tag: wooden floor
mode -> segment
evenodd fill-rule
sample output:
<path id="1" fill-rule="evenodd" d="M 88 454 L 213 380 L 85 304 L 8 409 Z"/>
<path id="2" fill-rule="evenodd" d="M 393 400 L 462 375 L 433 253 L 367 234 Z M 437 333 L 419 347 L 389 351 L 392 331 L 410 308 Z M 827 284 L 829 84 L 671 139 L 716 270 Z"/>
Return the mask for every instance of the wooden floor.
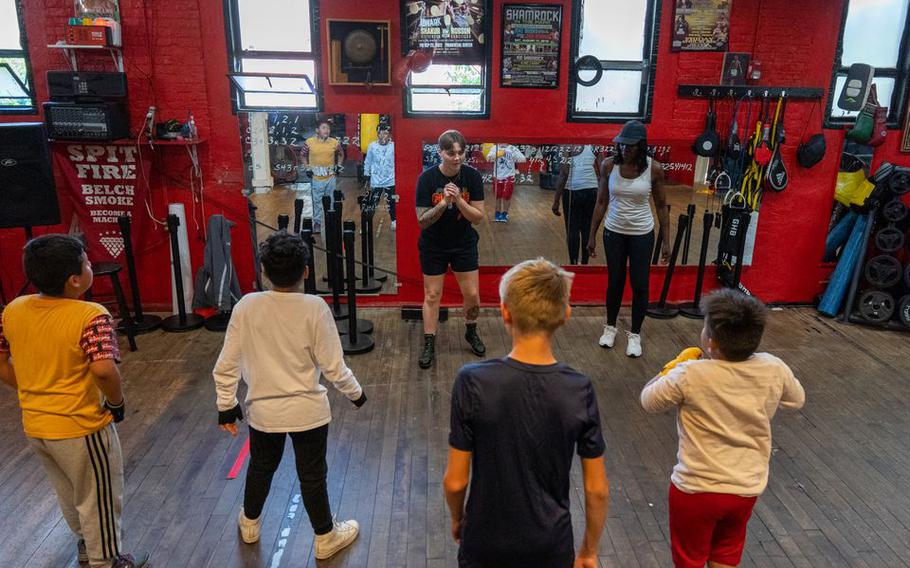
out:
<path id="1" fill-rule="evenodd" d="M 807 389 L 808 403 L 801 412 L 781 411 L 775 421 L 770 483 L 751 520 L 743 566 L 779 567 L 906 566 L 910 560 L 910 393 L 906 335 L 837 324 L 804 308 L 774 311 L 762 348 L 787 360 Z M 266 507 L 261 543 L 251 546 L 241 544 L 234 521 L 242 498 L 243 478 L 225 480 L 244 438 L 232 439 L 217 429 L 211 370 L 223 336 L 201 330 L 184 335 L 153 334 L 139 337 L 140 351 L 124 355 L 128 417 L 120 426 L 127 479 L 123 523 L 126 549 L 148 549 L 157 568 L 293 567 L 314 566 L 312 532 L 300 506 L 292 458 L 283 460 Z M 448 567 L 457 565 L 440 483 L 445 464 L 451 382 L 458 366 L 473 359 L 462 340 L 459 316 L 441 325 L 437 366 L 424 372 L 415 366 L 421 339 L 419 322 L 403 322 L 396 310 L 365 310 L 376 325 L 376 350 L 348 360 L 370 396 L 367 405 L 357 411 L 330 388 L 334 416 L 329 439 L 329 489 L 333 510 L 339 519 L 356 518 L 362 533 L 353 546 L 320 567 Z M 622 337 L 613 351 L 596 346 L 603 315 L 597 308 L 583 308 L 556 338 L 557 355 L 594 379 L 601 409 L 612 495 L 609 518 L 600 547 L 601 567 L 669 567 L 666 491 L 676 448 L 674 416 L 644 414 L 637 402 L 641 386 L 666 361 L 697 339 L 701 323 L 683 319 L 645 322 L 645 356 L 638 360 L 625 358 Z M 23 438 L 15 396 L 2 388 L 0 402 L 0 567 L 75 568 L 74 540 L 61 517 L 41 467 Z M 491 354 L 505 354 L 507 338 L 493 311 L 484 311 L 479 327 Z M 582 523 L 582 485 L 577 465 L 573 470 L 573 515 L 577 543 Z M 619 326 L 628 324 L 626 311 Z"/>

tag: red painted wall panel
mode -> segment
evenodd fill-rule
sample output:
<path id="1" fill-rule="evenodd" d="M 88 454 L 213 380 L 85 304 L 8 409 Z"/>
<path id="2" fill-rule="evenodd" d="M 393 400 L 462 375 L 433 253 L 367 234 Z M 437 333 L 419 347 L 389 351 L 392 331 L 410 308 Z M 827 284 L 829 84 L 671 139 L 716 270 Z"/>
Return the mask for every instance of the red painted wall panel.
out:
<path id="1" fill-rule="evenodd" d="M 234 258 L 243 288 L 249 291 L 253 278 L 246 204 L 241 194 L 243 175 L 238 121 L 231 109 L 222 1 L 214 0 L 121 0 L 126 70 L 129 78 L 131 118 L 135 126 L 141 122 L 149 105 L 156 105 L 160 117 L 184 119 L 191 109 L 205 143 L 200 148 L 206 214 L 222 213 L 239 224 L 234 231 Z M 399 294 L 378 300 L 387 303 L 416 303 L 422 299 L 420 272 L 415 253 L 418 228 L 413 214 L 414 182 L 421 169 L 421 141 L 434 140 L 443 129 L 458 128 L 471 140 L 499 139 L 519 142 L 537 139 L 580 141 L 612 137 L 620 125 L 566 123 L 566 108 L 571 0 L 547 0 L 564 5 L 564 45 L 559 90 L 500 89 L 498 83 L 501 0 L 494 0 L 493 81 L 490 120 L 402 119 L 401 90 L 390 87 L 359 88 L 325 85 L 325 111 L 391 113 L 398 154 L 396 163 L 402 214 L 398 226 L 398 270 L 402 284 Z M 825 271 L 820 262 L 843 133 L 826 131 L 829 151 L 824 161 L 810 171 L 795 165 L 796 142 L 813 114 L 808 133 L 818 132 L 821 110 L 811 102 L 794 101 L 789 104 L 786 125 L 790 142 L 783 152 L 791 173 L 790 187 L 781 194 L 767 195 L 761 213 L 753 265 L 744 271 L 744 281 L 762 298 L 770 301 L 803 302 L 811 300 Z M 763 84 L 828 87 L 842 10 L 840 1 L 735 0 L 731 21 L 731 51 L 746 51 L 762 62 Z M 655 139 L 693 139 L 702 129 L 706 103 L 676 98 L 679 83 L 717 83 L 722 65 L 722 53 L 671 53 L 669 47 L 673 0 L 664 0 L 650 136 Z M 50 0 L 25 3 L 25 17 L 39 102 L 47 100 L 45 71 L 66 67 L 63 57 L 44 46 L 61 39 L 73 4 L 68 0 Z M 189 162 L 183 147 L 157 150 L 156 171 L 151 178 L 153 212 L 163 218 L 168 200 L 184 202 L 190 212 Z M 146 302 L 160 305 L 169 304 L 168 248 L 163 230 L 149 231 L 144 243 L 137 243 L 139 271 Z M 390 19 L 393 63 L 400 55 L 399 2 L 392 0 L 321 1 L 322 18 Z M 17 231 L 0 230 L 0 260 L 4 290 L 9 297 L 22 281 L 18 258 L 24 237 Z M 606 279 L 602 268 L 579 269 L 572 297 L 578 302 L 601 302 Z M 691 294 L 695 278 L 693 267 L 678 270 L 670 297 L 683 299 Z M 877 156 L 900 164 L 910 160 L 897 152 L 899 132 L 893 130 Z M 486 303 L 496 303 L 497 268 L 482 270 L 482 296 Z M 191 221 L 189 229 L 194 270 L 202 260 L 203 237 Z M 85 68 L 110 69 L 110 61 L 100 56 L 80 56 Z M 660 267 L 652 271 L 652 294 L 658 295 L 664 272 Z M 4 116 L 3 121 L 36 119 Z M 446 295 L 447 303 L 458 297 Z"/>

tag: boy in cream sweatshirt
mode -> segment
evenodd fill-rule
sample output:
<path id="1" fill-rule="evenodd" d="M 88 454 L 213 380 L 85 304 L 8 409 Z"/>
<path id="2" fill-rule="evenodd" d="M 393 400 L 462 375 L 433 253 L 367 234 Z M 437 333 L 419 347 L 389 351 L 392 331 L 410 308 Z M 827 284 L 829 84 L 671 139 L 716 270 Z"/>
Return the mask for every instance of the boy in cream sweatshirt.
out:
<path id="1" fill-rule="evenodd" d="M 767 486 L 771 448 L 771 420 L 779 407 L 798 409 L 806 402 L 804 390 L 787 365 L 778 358 L 767 353 L 756 353 L 766 322 L 766 309 L 758 299 L 725 288 L 703 298 L 701 308 L 705 316 L 700 348 L 688 348 L 645 386 L 641 394 L 641 403 L 646 411 L 657 413 L 676 407 L 679 440 L 678 461 L 671 476 L 669 508 L 672 556 L 676 567 L 701 568 L 707 564 L 713 568 L 738 565 L 742 555 L 748 522 L 757 498 Z"/>

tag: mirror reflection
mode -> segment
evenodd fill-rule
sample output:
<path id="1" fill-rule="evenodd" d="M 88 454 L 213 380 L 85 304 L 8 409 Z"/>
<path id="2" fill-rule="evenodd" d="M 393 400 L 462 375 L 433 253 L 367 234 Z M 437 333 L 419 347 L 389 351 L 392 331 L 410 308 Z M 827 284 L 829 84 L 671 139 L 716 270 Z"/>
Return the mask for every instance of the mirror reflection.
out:
<path id="1" fill-rule="evenodd" d="M 395 152 L 394 133 L 389 115 L 371 114 L 329 114 L 270 112 L 267 118 L 268 169 L 272 179 L 271 187 L 256 190 L 250 197 L 258 221 L 271 227 L 278 227 L 280 216 L 287 215 L 293 230 L 296 199 L 303 202 L 301 218 L 311 218 L 320 232 L 316 237 L 316 246 L 324 249 L 325 243 L 322 195 L 331 196 L 336 189 L 342 192 L 342 221 L 354 220 L 359 236 L 364 222 L 371 222 L 374 266 L 394 271 L 396 265 L 395 232 L 397 228 L 397 196 L 395 188 Z M 251 113 L 242 113 L 241 118 L 246 181 L 246 187 L 254 187 L 253 178 L 254 167 L 253 152 L 258 137 L 251 123 Z M 315 252 L 316 274 L 320 279 L 326 274 L 326 255 L 318 247 Z M 394 275 L 388 275 L 379 293 L 395 293 Z M 261 242 L 272 232 L 261 224 L 257 230 L 257 240 Z M 360 251 L 358 247 L 356 259 L 360 260 Z M 317 288 L 325 287 L 317 281 Z M 376 272 L 377 277 L 386 273 Z M 357 246 L 362 246 L 358 237 Z"/>
<path id="2" fill-rule="evenodd" d="M 480 264 L 488 266 L 510 266 L 525 259 L 542 256 L 564 265 L 603 264 L 600 228 L 596 248 L 597 259 L 589 259 L 586 246 L 591 230 L 601 163 L 617 151 L 611 138 L 586 144 L 544 141 L 532 143 L 501 141 L 480 142 L 468 141 L 465 162 L 480 171 L 484 179 L 486 220 L 476 227 L 480 235 L 479 248 Z M 669 233 L 671 242 L 676 232 L 679 214 L 688 213 L 691 220 L 678 259 L 678 265 L 696 265 L 703 230 L 702 218 L 705 210 L 713 213 L 720 210 L 721 202 L 703 183 L 700 187 L 694 184 L 696 158 L 691 149 L 691 141 L 654 141 L 648 145 L 648 155 L 663 165 L 666 203 L 669 208 Z M 423 168 L 436 167 L 440 161 L 436 141 L 424 141 L 423 146 Z M 718 231 L 711 231 L 709 243 L 709 263 L 717 249 Z M 660 262 L 661 244 L 655 241 L 651 258 L 653 265 Z M 655 236 L 658 226 L 653 200 L 648 201 L 655 224 Z"/>

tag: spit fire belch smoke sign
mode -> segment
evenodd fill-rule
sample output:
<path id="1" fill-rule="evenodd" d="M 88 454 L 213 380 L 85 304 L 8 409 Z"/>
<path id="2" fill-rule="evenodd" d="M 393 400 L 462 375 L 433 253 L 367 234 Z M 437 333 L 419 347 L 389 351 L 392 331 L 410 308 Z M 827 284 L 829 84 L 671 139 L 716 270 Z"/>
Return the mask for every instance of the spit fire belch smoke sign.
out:
<path id="1" fill-rule="evenodd" d="M 131 217 L 131 235 L 134 243 L 140 242 L 145 216 L 143 209 L 145 200 L 147 172 L 140 171 L 140 165 L 145 166 L 150 162 L 139 160 L 140 147 L 127 145 L 68 144 L 54 148 L 54 158 L 64 178 L 64 183 L 60 185 L 60 196 L 70 212 L 70 226 L 79 227 L 86 240 L 91 261 L 122 261 L 124 242 L 118 223 L 118 217 L 125 215 Z"/>

